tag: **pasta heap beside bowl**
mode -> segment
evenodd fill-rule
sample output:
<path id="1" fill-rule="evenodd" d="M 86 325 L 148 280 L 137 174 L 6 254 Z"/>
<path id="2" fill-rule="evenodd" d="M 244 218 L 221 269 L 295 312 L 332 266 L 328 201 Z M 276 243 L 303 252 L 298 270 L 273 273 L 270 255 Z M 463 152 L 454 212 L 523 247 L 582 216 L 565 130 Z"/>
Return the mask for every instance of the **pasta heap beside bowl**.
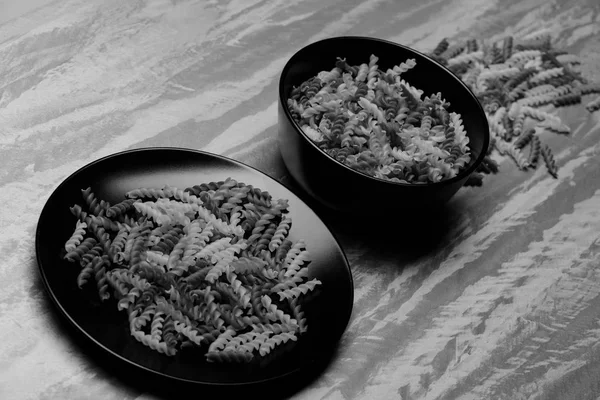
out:
<path id="1" fill-rule="evenodd" d="M 277 346 L 294 341 L 307 330 L 307 323 L 301 308 L 300 298 L 322 283 L 316 279 L 308 279 L 308 252 L 302 239 L 294 243 L 288 237 L 292 222 L 288 214 L 288 200 L 272 199 L 269 193 L 231 179 L 193 186 L 184 190 L 166 186 L 160 189 L 142 188 L 127 192 L 125 200 L 112 206 L 96 197 L 90 188 L 83 190 L 83 206 L 75 205 L 70 209 L 77 218 L 74 232 L 65 245 L 65 258 L 81 267 L 77 280 L 79 288 L 94 281 L 102 301 L 116 296 L 118 309 L 128 312 L 131 335 L 140 342 L 163 354 L 172 355 L 185 346 L 200 346 L 206 348 L 206 359 L 211 362 L 248 362 L 267 355 Z"/>
<path id="2" fill-rule="evenodd" d="M 410 59 L 384 72 L 377 65 L 378 57 L 371 55 L 369 62 L 358 65 L 350 65 L 340 57 L 331 71 L 322 71 L 293 89 L 287 103 L 291 116 L 300 126 L 303 132 L 322 150 L 337 160 L 356 170 L 378 178 L 401 183 L 425 183 L 438 182 L 455 177 L 472 159 L 461 115 L 448 111 L 449 104 L 439 93 L 421 98 L 423 92 L 402 79 L 401 74 L 416 66 L 416 59 Z"/>

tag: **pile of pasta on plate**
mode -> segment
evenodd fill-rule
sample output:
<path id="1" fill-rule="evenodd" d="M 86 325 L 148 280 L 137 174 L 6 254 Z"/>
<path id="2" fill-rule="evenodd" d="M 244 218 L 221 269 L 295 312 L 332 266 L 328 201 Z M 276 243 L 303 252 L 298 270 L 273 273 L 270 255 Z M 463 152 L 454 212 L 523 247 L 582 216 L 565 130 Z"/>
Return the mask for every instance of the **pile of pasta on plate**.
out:
<path id="1" fill-rule="evenodd" d="M 96 196 L 90 187 L 82 190 L 82 202 L 71 207 L 72 214 L 77 218 L 72 236 L 66 241 L 64 258 L 80 267 L 77 282 L 80 288 L 94 286 L 103 302 L 115 297 L 118 309 L 127 313 L 131 335 L 140 342 L 158 352 L 171 356 L 188 346 L 204 348 L 208 362 L 247 362 L 264 357 L 278 347 L 295 342 L 309 328 L 302 307 L 302 297 L 322 283 L 309 275 L 309 253 L 303 240 L 292 241 L 289 234 L 292 226 L 287 199 L 275 199 L 265 191 L 229 178 L 224 181 L 206 183 L 183 189 L 167 186 L 160 188 L 141 188 L 129 191 L 121 202 L 112 205 Z"/>

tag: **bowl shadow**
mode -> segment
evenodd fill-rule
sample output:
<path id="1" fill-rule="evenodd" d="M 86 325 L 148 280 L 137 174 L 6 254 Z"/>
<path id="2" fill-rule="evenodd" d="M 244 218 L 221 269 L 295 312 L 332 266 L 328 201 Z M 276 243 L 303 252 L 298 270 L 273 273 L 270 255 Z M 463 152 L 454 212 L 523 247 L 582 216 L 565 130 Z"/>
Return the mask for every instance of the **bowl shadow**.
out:
<path id="1" fill-rule="evenodd" d="M 345 251 L 359 246 L 368 248 L 371 253 L 377 253 L 386 258 L 393 257 L 401 258 L 408 262 L 417 260 L 433 254 L 445 247 L 450 240 L 450 235 L 460 216 L 463 206 L 462 202 L 453 200 L 435 207 L 428 208 L 417 205 L 400 208 L 392 202 L 386 200 L 365 205 L 364 212 L 360 213 L 347 213 L 334 210 L 320 203 L 306 193 L 298 183 L 288 174 L 279 179 L 283 184 L 287 186 L 314 210 L 333 232 Z"/>

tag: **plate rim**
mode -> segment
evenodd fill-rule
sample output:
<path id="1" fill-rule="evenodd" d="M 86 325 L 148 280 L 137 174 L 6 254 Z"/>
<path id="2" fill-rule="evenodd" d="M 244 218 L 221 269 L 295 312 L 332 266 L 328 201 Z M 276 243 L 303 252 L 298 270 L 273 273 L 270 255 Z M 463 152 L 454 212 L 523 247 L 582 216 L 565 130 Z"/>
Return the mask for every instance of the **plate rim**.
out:
<path id="1" fill-rule="evenodd" d="M 238 387 L 263 384 L 269 382 L 278 381 L 296 374 L 310 366 L 315 364 L 315 361 L 296 367 L 282 374 L 276 376 L 245 382 L 210 382 L 193 380 L 170 375 L 150 368 L 135 362 L 126 357 L 121 355 L 98 341 L 95 337 L 88 333 L 65 309 L 58 299 L 48 280 L 47 274 L 42 264 L 41 247 L 43 220 L 50 210 L 50 203 L 60 190 L 81 173 L 95 165 L 116 157 L 134 153 L 148 153 L 156 151 L 165 151 L 180 152 L 216 158 L 243 168 L 270 180 L 275 184 L 280 185 L 291 193 L 312 212 L 324 226 L 338 248 L 345 266 L 350 283 L 348 316 L 339 336 L 335 339 L 336 346 L 338 346 L 351 321 L 354 310 L 354 280 L 350 264 L 337 236 L 326 221 L 293 189 L 284 183 L 262 171 L 243 162 L 221 155 L 201 150 L 182 147 L 159 146 L 161 147 L 143 147 L 115 152 L 93 160 L 80 167 L 66 177 L 54 188 L 41 209 L 37 222 L 35 232 L 35 251 L 36 261 L 41 279 L 49 297 L 54 305 L 60 311 L 60 315 L 68 321 L 70 326 L 85 337 L 87 341 L 91 341 L 96 349 L 98 348 L 130 366 L 169 380 L 174 380 L 182 383 L 215 387 Z"/>

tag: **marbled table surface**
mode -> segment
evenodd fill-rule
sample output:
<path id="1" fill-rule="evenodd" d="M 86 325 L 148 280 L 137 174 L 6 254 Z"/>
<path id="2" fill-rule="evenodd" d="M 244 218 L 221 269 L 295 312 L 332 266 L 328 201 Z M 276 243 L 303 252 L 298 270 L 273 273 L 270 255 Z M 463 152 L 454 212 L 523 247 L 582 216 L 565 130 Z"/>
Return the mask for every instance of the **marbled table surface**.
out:
<path id="1" fill-rule="evenodd" d="M 35 259 L 34 236 L 37 220 L 47 198 L 64 178 L 90 161 L 121 150 L 151 146 L 172 146 L 206 150 L 245 162 L 280 180 L 288 180 L 277 148 L 276 91 L 280 71 L 289 57 L 302 46 L 322 38 L 347 34 L 377 36 L 429 52 L 442 37 L 496 39 L 509 35 L 551 34 L 557 45 L 581 57 L 587 77 L 600 81 L 600 4 L 595 0 L 430 0 L 412 1 L 255 0 L 203 1 L 175 0 L 123 1 L 119 0 L 0 0 L 0 317 L 0 399 L 149 399 L 155 396 L 117 379 L 82 353 L 57 325 L 56 312 L 45 293 Z M 349 233 L 332 223 L 350 262 L 355 283 L 354 312 L 335 359 L 320 378 L 293 396 L 297 399 L 600 399 L 600 112 L 589 114 L 579 105 L 555 111 L 572 129 L 570 136 L 548 135 L 561 172 L 556 180 L 543 169 L 521 172 L 510 161 L 500 162 L 501 173 L 486 177 L 482 188 L 463 188 L 450 203 L 458 212 L 443 243 L 421 254 L 403 252 L 401 244 L 381 246 L 380 241 Z"/>

